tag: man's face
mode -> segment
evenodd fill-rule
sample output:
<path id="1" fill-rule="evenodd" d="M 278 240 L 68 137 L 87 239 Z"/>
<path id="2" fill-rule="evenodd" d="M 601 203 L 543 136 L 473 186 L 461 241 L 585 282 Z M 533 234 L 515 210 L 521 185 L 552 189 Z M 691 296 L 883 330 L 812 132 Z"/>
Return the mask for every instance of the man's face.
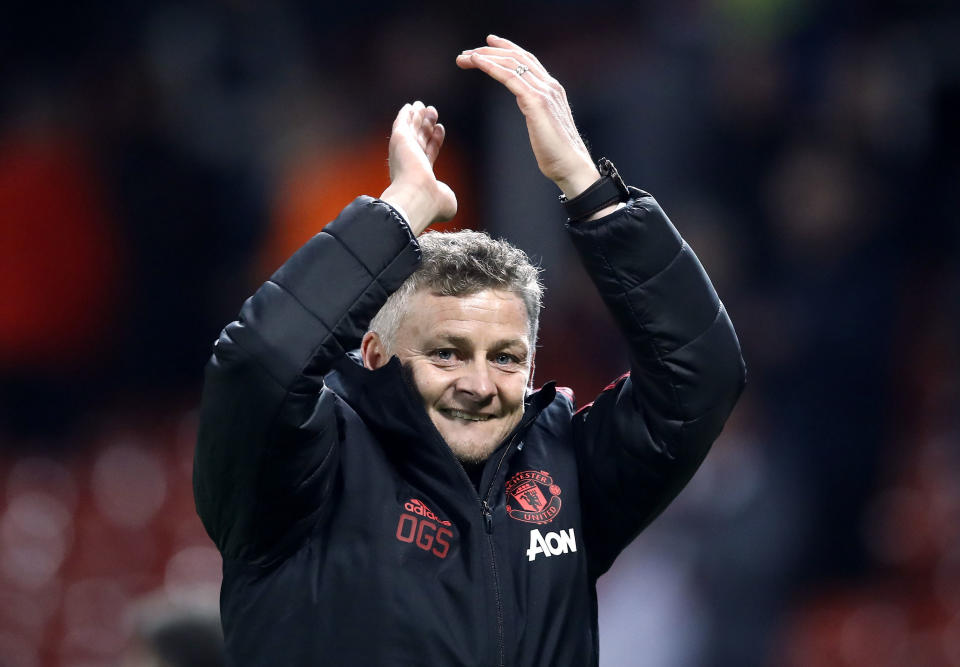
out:
<path id="1" fill-rule="evenodd" d="M 412 296 L 408 309 L 398 329 L 391 353 L 396 354 L 407 369 L 433 423 L 459 460 L 471 462 L 484 461 L 519 422 L 523 414 L 525 390 L 530 376 L 531 354 L 529 347 L 527 313 L 521 297 L 507 291 L 489 289 L 464 297 L 439 296 L 422 289 Z"/>

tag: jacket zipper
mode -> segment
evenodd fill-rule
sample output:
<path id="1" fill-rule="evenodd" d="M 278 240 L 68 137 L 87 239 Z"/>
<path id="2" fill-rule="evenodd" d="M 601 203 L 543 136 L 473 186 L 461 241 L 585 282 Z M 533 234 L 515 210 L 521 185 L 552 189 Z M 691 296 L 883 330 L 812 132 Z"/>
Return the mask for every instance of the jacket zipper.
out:
<path id="1" fill-rule="evenodd" d="M 492 491 L 500 470 L 507 455 L 511 450 L 516 439 L 515 434 L 502 454 L 492 476 L 486 492 L 481 502 L 481 511 L 484 519 L 490 553 L 490 560 L 495 592 L 497 628 L 498 656 L 498 666 L 503 667 L 505 663 L 505 649 L 503 604 L 501 594 L 501 586 L 497 569 L 495 547 L 493 535 L 493 528 L 492 509 L 489 502 Z"/>
<path id="2" fill-rule="evenodd" d="M 496 623 L 498 667 L 505 667 L 505 649 L 503 607 L 499 574 L 497 570 L 495 549 L 492 531 L 493 530 L 492 511 L 488 501 L 496 478 L 506 456 L 513 444 L 515 435 L 511 440 L 501 456 L 493 477 L 485 495 L 481 498 L 473 482 L 433 424 L 427 419 L 429 425 L 439 443 L 459 470 L 459 475 L 472 491 L 479 504 L 488 543 L 496 606 Z"/>
<path id="3" fill-rule="evenodd" d="M 489 502 L 499 472 L 508 454 L 513 447 L 518 435 L 526 425 L 522 420 L 499 459 L 486 491 L 482 499 L 473 484 L 463 467 L 453 454 L 448 445 L 440 438 L 440 443 L 449 454 L 460 471 L 460 475 L 474 492 L 480 504 L 489 549 L 492 578 L 493 578 L 496 607 L 498 666 L 505 667 L 504 614 L 500 580 L 496 562 L 496 556 L 493 532 L 493 510 Z"/>
<path id="4" fill-rule="evenodd" d="M 488 546 L 490 551 L 490 560 L 493 579 L 496 605 L 497 638 L 498 658 L 498 666 L 504 667 L 505 663 L 504 655 L 505 651 L 503 605 L 501 595 L 501 589 L 497 567 L 494 540 L 492 532 L 492 510 L 486 500 L 481 502 L 486 525 Z"/>
<path id="5" fill-rule="evenodd" d="M 496 564 L 496 557 L 493 533 L 492 509 L 489 502 L 499 472 L 508 454 L 511 450 L 519 434 L 535 419 L 535 415 L 527 419 L 525 414 L 512 434 L 509 442 L 500 457 L 483 498 L 481 498 L 478 491 L 464 469 L 429 418 L 424 414 L 426 424 L 441 446 L 459 470 L 459 474 L 473 492 L 479 502 L 482 515 L 490 553 L 491 570 L 493 579 L 496 605 L 497 627 L 498 667 L 505 667 L 505 649 L 503 604 L 499 576 Z M 408 399 L 412 398 L 407 391 Z"/>

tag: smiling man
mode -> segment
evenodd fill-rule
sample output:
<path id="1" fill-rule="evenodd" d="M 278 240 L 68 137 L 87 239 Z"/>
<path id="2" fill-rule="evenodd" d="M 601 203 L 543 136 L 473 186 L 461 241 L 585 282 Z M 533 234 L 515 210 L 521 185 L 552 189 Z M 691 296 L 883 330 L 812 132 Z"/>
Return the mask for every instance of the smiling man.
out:
<path id="1" fill-rule="evenodd" d="M 472 472 L 488 458 L 519 422 L 524 412 L 524 400 L 530 377 L 542 291 L 537 272 L 522 251 L 477 232 L 429 233 L 421 237 L 422 264 L 413 277 L 391 296 L 372 322 L 360 345 L 364 364 L 369 369 L 381 368 L 396 354 L 438 432 L 459 460 Z"/>
<path id="2" fill-rule="evenodd" d="M 563 90 L 534 56 L 510 41 L 490 35 L 485 46 L 464 51 L 455 62 L 499 80 L 516 97 L 539 168 L 562 191 L 569 236 L 631 349 L 630 371 L 581 409 L 551 382 L 534 392 L 532 375 L 542 290 L 536 270 L 522 251 L 479 232 L 426 233 L 429 224 L 454 217 L 455 194 L 432 173 L 445 136 L 436 109 L 417 102 L 403 106 L 394 122 L 389 149 L 391 184 L 378 199 L 359 197 L 289 260 L 244 305 L 237 320 L 223 329 L 207 367 L 194 475 L 197 510 L 225 560 L 221 609 L 228 655 L 235 665 L 597 665 L 597 581 L 628 543 L 663 510 L 689 480 L 719 433 L 744 384 L 744 365 L 730 320 L 696 257 L 649 193 L 626 187 L 609 161 L 593 162 L 576 130 Z"/>
<path id="3" fill-rule="evenodd" d="M 410 374 L 414 387 L 423 400 L 427 413 L 440 434 L 459 460 L 470 463 L 483 463 L 518 423 L 523 414 L 523 398 L 530 375 L 531 346 L 527 336 L 527 318 L 520 298 L 503 290 L 486 289 L 463 297 L 438 295 L 424 290 L 414 295 L 393 344 L 387 348 L 375 329 L 364 337 L 361 347 L 366 367 L 379 369 L 394 353 Z"/>

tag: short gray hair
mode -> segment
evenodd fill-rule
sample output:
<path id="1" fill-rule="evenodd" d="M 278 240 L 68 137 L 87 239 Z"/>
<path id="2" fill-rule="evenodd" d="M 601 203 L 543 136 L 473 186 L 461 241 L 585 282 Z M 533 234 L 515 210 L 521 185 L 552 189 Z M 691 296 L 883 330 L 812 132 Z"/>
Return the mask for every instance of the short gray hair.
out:
<path id="1" fill-rule="evenodd" d="M 442 296 L 468 296 L 487 289 L 499 289 L 515 293 L 524 303 L 528 319 L 528 338 L 531 355 L 535 349 L 542 298 L 544 288 L 539 279 L 540 269 L 533 265 L 525 252 L 503 240 L 494 239 L 484 232 L 464 230 L 455 232 L 427 232 L 418 238 L 422 256 L 421 264 L 389 298 L 370 323 L 369 330 L 377 333 L 388 350 L 392 349 L 394 338 L 407 309 L 410 297 L 419 290 L 425 289 Z"/>

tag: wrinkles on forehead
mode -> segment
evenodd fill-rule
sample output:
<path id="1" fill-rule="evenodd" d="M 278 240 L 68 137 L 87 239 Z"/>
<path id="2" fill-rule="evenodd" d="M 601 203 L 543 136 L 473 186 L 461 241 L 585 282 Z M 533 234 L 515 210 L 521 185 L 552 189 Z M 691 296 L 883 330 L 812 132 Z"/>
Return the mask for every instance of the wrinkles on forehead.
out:
<path id="1" fill-rule="evenodd" d="M 410 343 L 415 340 L 421 343 L 448 341 L 472 347 L 479 343 L 490 349 L 510 347 L 521 349 L 525 354 L 529 354 L 529 325 L 525 305 L 516 294 L 502 290 L 484 290 L 475 294 L 460 297 L 444 296 L 421 290 L 411 297 L 397 332 L 397 344 Z"/>

